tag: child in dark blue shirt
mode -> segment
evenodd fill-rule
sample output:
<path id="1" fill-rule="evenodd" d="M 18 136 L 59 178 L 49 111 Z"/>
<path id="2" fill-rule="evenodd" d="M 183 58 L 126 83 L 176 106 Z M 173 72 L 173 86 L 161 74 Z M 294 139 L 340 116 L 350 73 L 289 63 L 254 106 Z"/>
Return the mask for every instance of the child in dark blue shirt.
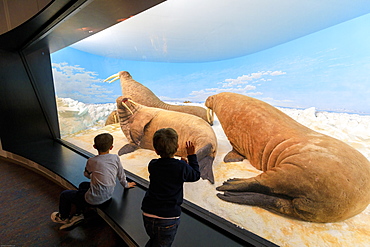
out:
<path id="1" fill-rule="evenodd" d="M 144 197 L 142 202 L 143 218 L 146 231 L 150 238 L 146 246 L 171 246 L 177 231 L 180 222 L 181 206 L 183 199 L 183 182 L 194 182 L 200 179 L 200 173 L 194 145 L 191 141 L 186 142 L 188 164 L 184 158 L 179 159 L 175 159 L 173 155 L 177 152 L 178 146 L 178 136 L 175 130 L 171 128 L 166 128 L 156 131 L 153 137 L 153 145 L 156 152 L 161 158 L 151 160 L 148 167 L 150 184 L 149 188 Z"/>

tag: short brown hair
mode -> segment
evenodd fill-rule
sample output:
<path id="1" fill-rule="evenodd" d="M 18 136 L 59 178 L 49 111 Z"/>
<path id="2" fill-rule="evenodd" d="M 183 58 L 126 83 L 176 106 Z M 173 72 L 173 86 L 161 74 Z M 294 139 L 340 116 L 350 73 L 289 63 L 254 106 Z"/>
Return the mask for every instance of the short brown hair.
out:
<path id="1" fill-rule="evenodd" d="M 156 131 L 153 136 L 153 146 L 157 153 L 163 158 L 168 158 L 173 157 L 176 152 L 177 152 L 178 144 L 178 135 L 176 131 L 174 129 L 170 128 L 163 128 Z"/>
<path id="2" fill-rule="evenodd" d="M 113 144 L 113 137 L 111 134 L 107 133 L 103 133 L 98 135 L 94 138 L 94 144 L 96 149 L 100 152 L 105 152 L 109 150 Z"/>

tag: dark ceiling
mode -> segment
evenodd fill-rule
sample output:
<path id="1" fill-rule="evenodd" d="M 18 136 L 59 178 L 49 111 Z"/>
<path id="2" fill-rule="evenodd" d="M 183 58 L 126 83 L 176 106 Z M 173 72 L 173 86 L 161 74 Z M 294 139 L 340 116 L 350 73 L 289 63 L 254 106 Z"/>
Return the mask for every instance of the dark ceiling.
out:
<path id="1" fill-rule="evenodd" d="M 68 1 L 64 0 L 54 0 L 51 4 L 36 15 L 21 25 L 4 34 L 0 35 L 0 49 L 7 50 L 18 50 L 23 49 L 35 44 L 39 45 L 47 43 L 51 53 L 63 48 L 113 25 L 129 17 L 138 14 L 166 0 L 72 0 Z"/>
<path id="2" fill-rule="evenodd" d="M 137 14 L 162 2 L 165 0 L 108 0 L 95 0 L 86 4 L 81 8 L 76 11 L 53 30 L 47 37 L 51 53 L 70 45 L 82 39 L 94 34 L 130 17 Z"/>

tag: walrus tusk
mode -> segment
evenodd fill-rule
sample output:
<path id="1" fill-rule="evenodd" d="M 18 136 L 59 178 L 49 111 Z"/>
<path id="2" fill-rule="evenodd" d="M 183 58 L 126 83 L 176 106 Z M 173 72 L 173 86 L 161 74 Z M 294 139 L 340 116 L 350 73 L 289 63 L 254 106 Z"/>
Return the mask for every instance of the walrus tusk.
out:
<path id="1" fill-rule="evenodd" d="M 210 108 L 207 108 L 207 120 L 209 123 L 211 119 L 211 115 Z"/>
<path id="2" fill-rule="evenodd" d="M 122 101 L 122 105 L 133 115 L 133 113 L 129 107 L 123 102 Z"/>
<path id="3" fill-rule="evenodd" d="M 128 101 L 133 104 L 136 105 L 137 105 L 135 102 L 129 99 L 126 101 Z"/>
<path id="4" fill-rule="evenodd" d="M 115 74 L 111 76 L 104 80 L 104 82 L 112 83 L 113 82 L 119 79 L 120 78 L 118 73 L 116 74 Z"/>
<path id="5" fill-rule="evenodd" d="M 214 118 L 214 111 L 209 108 L 207 108 L 207 119 L 208 123 L 213 124 Z"/>

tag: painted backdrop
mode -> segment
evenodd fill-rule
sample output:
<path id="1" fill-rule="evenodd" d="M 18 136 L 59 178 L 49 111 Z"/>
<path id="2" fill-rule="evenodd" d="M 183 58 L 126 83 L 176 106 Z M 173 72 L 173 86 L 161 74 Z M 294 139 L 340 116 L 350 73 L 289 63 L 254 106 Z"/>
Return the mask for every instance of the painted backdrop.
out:
<path id="1" fill-rule="evenodd" d="M 163 100 L 202 102 L 210 95 L 225 91 L 241 93 L 260 99 L 276 106 L 295 108 L 304 108 L 315 107 L 319 110 L 354 113 L 370 114 L 370 75 L 370 13 L 357 18 L 275 47 L 250 55 L 228 60 L 203 63 L 165 63 L 130 61 L 108 58 L 90 54 L 68 47 L 52 54 L 53 70 L 57 96 L 64 98 L 68 97 L 83 103 L 113 103 L 120 94 L 119 82 L 111 84 L 102 81 L 109 76 L 123 70 L 129 71 L 134 79 L 145 85 Z"/>

